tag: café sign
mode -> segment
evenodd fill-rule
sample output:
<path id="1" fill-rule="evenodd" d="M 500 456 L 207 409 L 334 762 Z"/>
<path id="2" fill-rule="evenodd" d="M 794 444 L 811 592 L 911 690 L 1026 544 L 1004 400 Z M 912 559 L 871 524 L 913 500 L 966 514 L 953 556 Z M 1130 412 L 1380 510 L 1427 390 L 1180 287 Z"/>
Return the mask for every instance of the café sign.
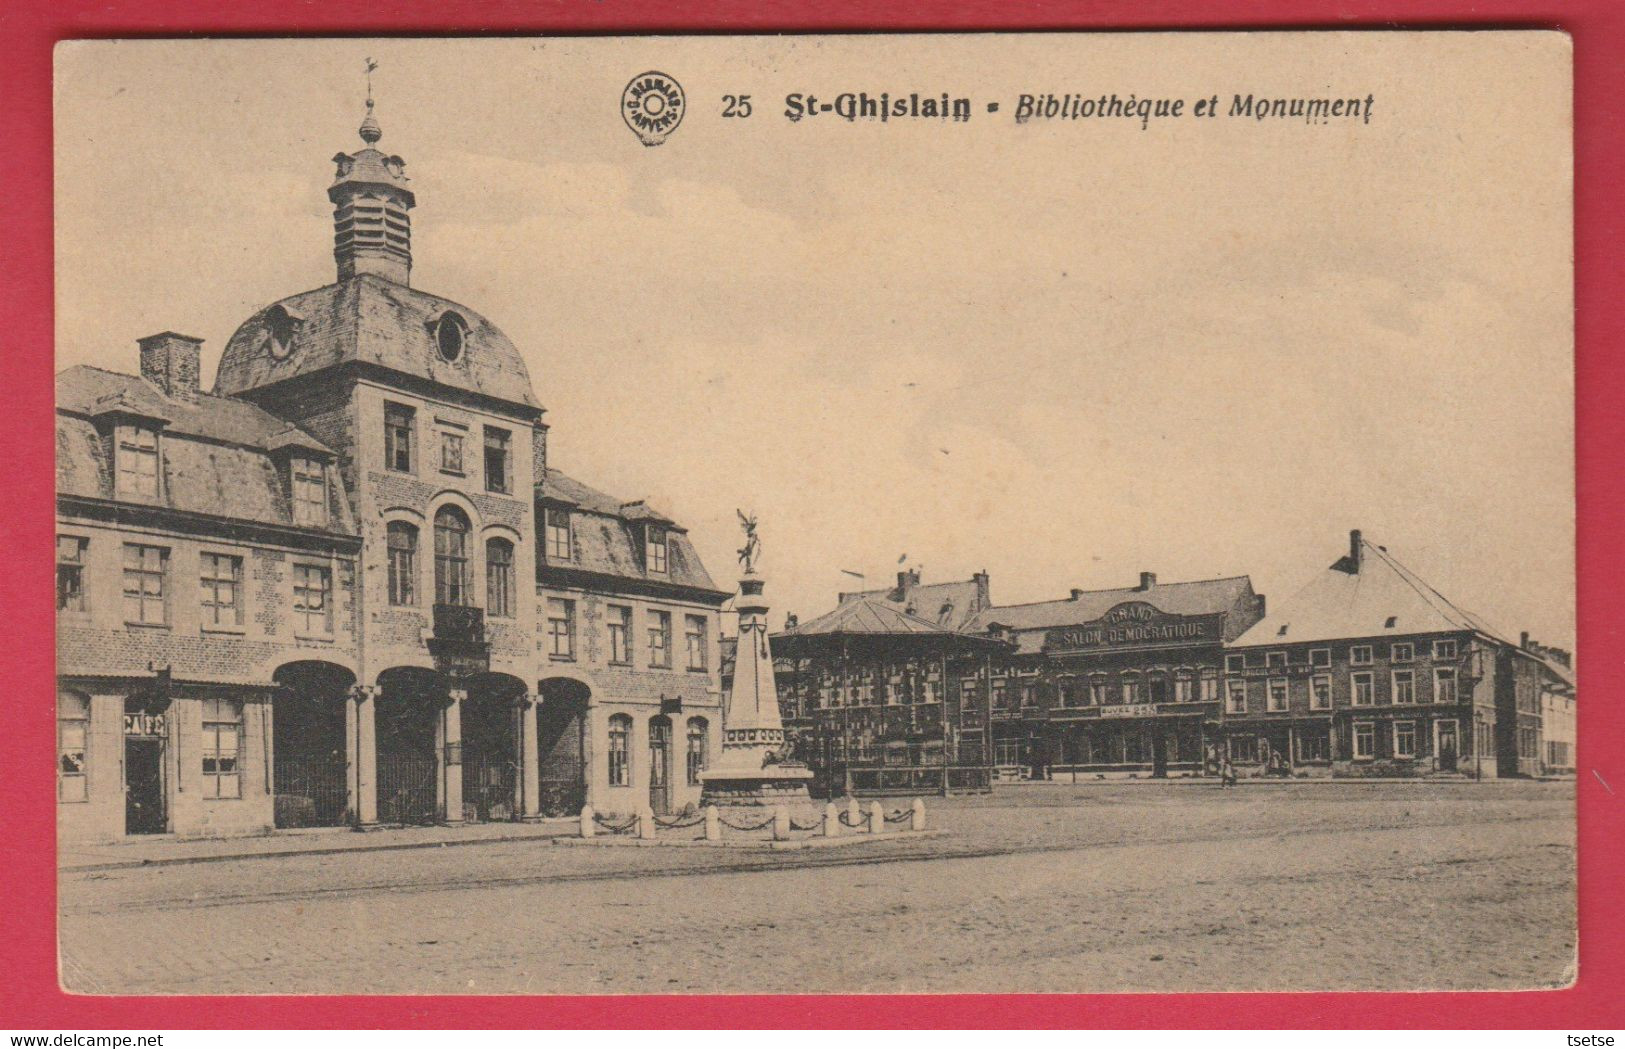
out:
<path id="1" fill-rule="evenodd" d="M 126 735 L 135 736 L 163 736 L 165 732 L 165 715 L 149 713 L 125 713 L 124 718 L 124 731 Z"/>
<path id="2" fill-rule="evenodd" d="M 1183 616 L 1166 613 L 1145 601 L 1130 601 L 1117 604 L 1097 620 L 1073 626 L 1054 628 L 1046 633 L 1044 648 L 1046 652 L 1087 652 L 1139 647 L 1164 647 L 1184 645 L 1217 644 L 1221 641 L 1222 613 L 1193 616 Z"/>

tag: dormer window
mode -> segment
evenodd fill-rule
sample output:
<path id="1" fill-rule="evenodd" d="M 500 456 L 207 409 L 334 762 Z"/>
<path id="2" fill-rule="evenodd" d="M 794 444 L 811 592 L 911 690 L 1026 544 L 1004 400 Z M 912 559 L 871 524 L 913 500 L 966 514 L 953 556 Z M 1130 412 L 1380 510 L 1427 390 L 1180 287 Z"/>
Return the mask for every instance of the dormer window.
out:
<path id="1" fill-rule="evenodd" d="M 650 525 L 646 530 L 646 567 L 649 572 L 663 574 L 667 573 L 667 537 L 664 530 Z"/>
<path id="2" fill-rule="evenodd" d="M 291 499 L 294 524 L 307 527 L 326 527 L 328 523 L 328 502 L 324 463 L 313 459 L 296 456 L 290 460 Z"/>
<path id="3" fill-rule="evenodd" d="M 296 321 L 282 306 L 275 306 L 266 314 L 265 323 L 267 334 L 267 349 L 274 358 L 281 360 L 291 355 L 296 328 Z"/>
<path id="4" fill-rule="evenodd" d="M 464 352 L 467 330 L 466 323 L 460 315 L 452 311 L 448 311 L 440 316 L 434 327 L 435 340 L 440 356 L 449 363 L 458 361 Z"/>
<path id="5" fill-rule="evenodd" d="M 157 431 L 146 427 L 125 425 L 118 428 L 116 456 L 116 494 L 120 497 L 158 499 L 159 489 Z"/>

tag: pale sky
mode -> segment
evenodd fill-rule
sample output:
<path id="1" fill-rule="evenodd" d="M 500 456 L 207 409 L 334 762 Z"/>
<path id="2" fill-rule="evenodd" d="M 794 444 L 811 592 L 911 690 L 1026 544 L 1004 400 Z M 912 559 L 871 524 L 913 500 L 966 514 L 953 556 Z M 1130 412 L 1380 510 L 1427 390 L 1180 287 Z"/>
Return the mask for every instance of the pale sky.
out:
<path id="1" fill-rule="evenodd" d="M 736 506 L 759 514 L 773 619 L 829 609 L 838 590 L 886 585 L 904 554 L 933 582 L 990 571 L 995 602 L 1026 602 L 1133 583 L 1142 569 L 1169 581 L 1245 573 L 1278 602 L 1339 556 L 1356 526 L 1444 593 L 1507 631 L 1566 645 L 1574 639 L 1570 84 L 1568 41 L 1558 34 L 1219 35 L 107 42 L 58 49 L 58 363 L 136 370 L 135 338 L 169 328 L 204 338 L 205 384 L 234 328 L 268 302 L 332 282 L 330 157 L 359 148 L 364 57 L 373 56 L 381 149 L 404 156 L 416 195 L 413 285 L 480 310 L 519 345 L 551 427 L 551 464 L 624 500 L 646 498 L 684 524 L 721 587 L 735 579 Z M 1016 95 L 1049 91 L 1198 97 L 1375 95 L 1370 125 L 1213 120 L 1012 123 Z M 964 125 L 785 120 L 785 94 L 856 91 L 970 95 L 976 112 Z M 682 81 L 689 112 L 665 145 L 642 147 L 617 113 L 626 81 L 652 67 Z M 723 94 L 751 94 L 750 119 L 721 119 Z"/>

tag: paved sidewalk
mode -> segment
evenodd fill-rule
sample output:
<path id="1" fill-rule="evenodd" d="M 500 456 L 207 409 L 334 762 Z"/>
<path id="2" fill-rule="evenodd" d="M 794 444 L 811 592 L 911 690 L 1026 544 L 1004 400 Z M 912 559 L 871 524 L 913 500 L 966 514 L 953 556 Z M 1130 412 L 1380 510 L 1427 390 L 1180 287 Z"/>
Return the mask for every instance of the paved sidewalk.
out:
<path id="1" fill-rule="evenodd" d="M 279 831 L 265 835 L 182 840 L 166 835 L 99 844 L 73 844 L 59 850 L 59 872 L 76 872 L 286 856 L 447 847 L 517 841 L 541 841 L 578 835 L 578 822 L 573 818 L 557 818 L 534 823 L 501 823 L 395 828 L 359 833 L 347 828 L 322 828 Z"/>

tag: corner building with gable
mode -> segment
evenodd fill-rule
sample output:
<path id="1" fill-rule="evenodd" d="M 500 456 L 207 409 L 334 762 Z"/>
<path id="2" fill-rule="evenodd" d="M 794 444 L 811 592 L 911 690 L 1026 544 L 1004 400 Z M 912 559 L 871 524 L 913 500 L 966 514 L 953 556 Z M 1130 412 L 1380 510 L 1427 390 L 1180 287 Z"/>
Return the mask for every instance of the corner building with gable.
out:
<path id="1" fill-rule="evenodd" d="M 168 333 L 142 340 L 139 377 L 77 367 L 58 377 L 59 798 L 63 838 L 104 838 L 136 833 L 253 833 L 278 827 L 509 820 L 573 814 L 586 802 L 605 812 L 670 811 L 699 799 L 699 774 L 721 749 L 718 609 L 729 595 L 715 588 L 681 526 L 642 502 L 622 502 L 563 476 L 547 462 L 547 427 L 523 356 L 496 325 L 469 307 L 413 288 L 410 213 L 417 203 L 400 157 L 383 154 L 369 100 L 360 151 L 333 157 L 335 283 L 279 300 L 246 319 L 225 345 L 212 394 L 199 390 L 200 341 Z"/>

